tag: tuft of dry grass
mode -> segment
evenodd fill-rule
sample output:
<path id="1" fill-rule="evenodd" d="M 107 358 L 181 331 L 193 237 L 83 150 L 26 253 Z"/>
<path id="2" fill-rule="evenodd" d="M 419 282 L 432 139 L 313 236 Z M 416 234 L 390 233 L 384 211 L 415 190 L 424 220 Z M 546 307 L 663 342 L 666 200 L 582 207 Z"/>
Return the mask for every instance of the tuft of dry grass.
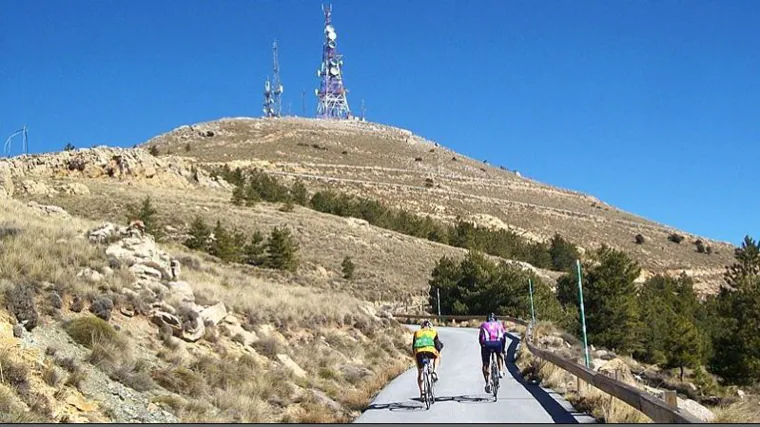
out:
<path id="1" fill-rule="evenodd" d="M 713 410 L 715 417 L 712 422 L 717 423 L 757 423 L 760 419 L 760 399 L 756 396 L 751 396 L 727 406 L 723 406 Z"/>

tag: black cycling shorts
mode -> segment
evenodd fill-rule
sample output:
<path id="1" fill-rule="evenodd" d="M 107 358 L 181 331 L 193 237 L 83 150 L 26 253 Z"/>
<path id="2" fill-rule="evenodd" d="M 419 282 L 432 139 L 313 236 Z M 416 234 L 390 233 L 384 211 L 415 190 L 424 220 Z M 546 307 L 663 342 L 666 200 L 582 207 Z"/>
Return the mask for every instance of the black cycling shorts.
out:
<path id="1" fill-rule="evenodd" d="M 503 341 L 487 341 L 481 348 L 481 356 L 483 365 L 486 366 L 490 363 L 490 354 L 495 351 L 499 356 L 503 351 Z"/>
<path id="2" fill-rule="evenodd" d="M 434 353 L 428 352 L 420 352 L 415 355 L 417 368 L 420 369 L 423 367 L 423 359 L 426 355 L 430 360 L 432 362 L 437 357 Z"/>

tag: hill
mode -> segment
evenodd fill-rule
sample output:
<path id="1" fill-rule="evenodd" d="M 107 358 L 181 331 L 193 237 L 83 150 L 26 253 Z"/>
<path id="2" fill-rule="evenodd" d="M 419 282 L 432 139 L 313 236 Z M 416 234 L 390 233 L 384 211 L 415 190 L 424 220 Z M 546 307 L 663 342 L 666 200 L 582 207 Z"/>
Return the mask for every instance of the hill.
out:
<path id="1" fill-rule="evenodd" d="M 645 276 L 661 272 L 677 274 L 683 271 L 695 278 L 698 292 L 713 293 L 721 286 L 724 267 L 732 261 L 733 245 L 715 241 L 647 220 L 609 205 L 589 195 L 536 182 L 502 166 L 472 159 L 401 129 L 369 123 L 351 122 L 333 122 L 296 118 L 289 118 L 272 121 L 256 119 L 235 118 L 181 127 L 147 141 L 142 147 L 156 147 L 161 155 L 169 153 L 209 166 L 226 163 L 233 167 L 256 167 L 278 175 L 304 179 L 312 189 L 329 187 L 379 200 L 390 205 L 451 222 L 460 217 L 488 226 L 505 227 L 533 240 L 545 241 L 557 232 L 584 250 L 592 250 L 604 243 L 627 252 L 643 266 Z M 700 239 L 713 250 L 711 254 L 699 253 L 694 243 Z M 686 239 L 678 245 L 667 238 L 674 233 L 682 234 Z M 635 238 L 638 233 L 645 238 L 644 244 L 637 244 Z"/>
<path id="2" fill-rule="evenodd" d="M 651 272 L 690 272 L 703 292 L 712 293 L 721 285 L 724 266 L 732 262 L 732 245 L 701 238 L 713 253 L 697 253 L 690 234 L 679 244 L 667 240 L 677 230 L 628 214 L 587 195 L 538 183 L 508 169 L 468 158 L 404 130 L 374 124 L 296 119 L 265 120 L 238 118 L 180 127 L 134 148 L 99 147 L 0 159 L 0 298 L 8 311 L 0 311 L 0 361 L 4 380 L 0 387 L 0 404 L 7 421 L 309 421 L 351 420 L 388 378 L 409 366 L 407 335 L 388 312 L 427 310 L 428 283 L 433 266 L 443 256 L 462 260 L 467 250 L 373 225 L 364 220 L 319 212 L 306 205 L 260 202 L 250 206 L 232 204 L 234 185 L 218 173 L 221 166 L 261 169 L 284 183 L 304 182 L 309 194 L 326 189 L 376 200 L 387 207 L 429 216 L 439 224 L 454 224 L 460 217 L 482 226 L 512 230 L 530 241 L 545 241 L 558 232 L 587 252 L 603 243 L 625 250 Z M 184 244 L 200 218 L 211 228 L 218 222 L 234 240 L 260 233 L 271 240 L 275 229 L 288 229 L 297 248 L 298 268 L 291 271 L 260 262 L 248 265 L 224 259 L 223 249 L 191 250 Z M 515 260 L 507 260 L 552 284 L 562 274 Z M 128 220 L 142 214 L 152 231 L 126 226 Z M 345 278 L 342 263 L 349 256 L 356 266 L 353 277 Z M 212 246 L 223 240 L 216 231 L 209 240 Z M 637 233 L 646 237 L 643 244 L 634 243 Z"/>

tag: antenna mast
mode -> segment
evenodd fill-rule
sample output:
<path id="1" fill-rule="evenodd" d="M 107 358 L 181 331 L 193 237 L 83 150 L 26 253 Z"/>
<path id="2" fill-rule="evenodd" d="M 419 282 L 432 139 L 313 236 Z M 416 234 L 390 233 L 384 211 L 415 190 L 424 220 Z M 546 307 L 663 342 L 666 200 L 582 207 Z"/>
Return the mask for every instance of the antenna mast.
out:
<path id="1" fill-rule="evenodd" d="M 269 78 L 266 79 L 265 84 L 263 111 L 266 117 L 281 117 L 282 111 L 281 95 L 284 89 L 281 83 L 279 71 L 278 49 L 276 39 L 273 43 L 273 80 L 270 84 Z"/>
<path id="2" fill-rule="evenodd" d="M 322 9 L 324 14 L 325 22 L 321 68 L 316 72 L 321 81 L 319 89 L 314 90 L 319 100 L 317 108 L 317 117 L 325 119 L 351 119 L 351 114 L 346 96 L 348 91 L 343 85 L 342 70 L 342 57 L 337 50 L 337 34 L 331 23 L 331 6 L 325 7 L 323 4 Z"/>

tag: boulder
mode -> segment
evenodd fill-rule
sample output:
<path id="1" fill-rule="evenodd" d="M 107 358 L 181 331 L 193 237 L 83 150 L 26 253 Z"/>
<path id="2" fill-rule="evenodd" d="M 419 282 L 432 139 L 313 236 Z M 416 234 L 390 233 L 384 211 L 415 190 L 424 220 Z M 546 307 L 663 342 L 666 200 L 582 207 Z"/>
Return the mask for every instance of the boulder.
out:
<path id="1" fill-rule="evenodd" d="M 136 277 L 146 279 L 152 279 L 161 280 L 163 276 L 161 272 L 153 268 L 143 264 L 133 264 L 129 269 Z"/>
<path id="2" fill-rule="evenodd" d="M 277 357 L 284 366 L 290 370 L 295 376 L 303 378 L 307 378 L 307 373 L 294 361 L 288 355 L 284 354 L 276 354 Z"/>
<path id="3" fill-rule="evenodd" d="M 678 403 L 678 407 L 693 415 L 701 420 L 705 422 L 712 422 L 715 418 L 715 414 L 709 409 L 695 401 L 690 399 L 685 399 L 677 398 Z"/>
<path id="4" fill-rule="evenodd" d="M 58 188 L 59 191 L 65 194 L 72 195 L 89 195 L 90 193 L 89 189 L 86 185 L 79 183 L 68 183 L 60 185 Z"/>
<path id="5" fill-rule="evenodd" d="M 598 372 L 602 373 L 612 378 L 616 378 L 620 381 L 630 385 L 636 385 L 636 380 L 627 364 L 622 359 L 616 358 L 603 363 L 599 368 L 595 368 Z"/>
<path id="6" fill-rule="evenodd" d="M 117 226 L 112 223 L 105 223 L 93 229 L 88 231 L 88 238 L 91 243 L 104 243 L 118 237 L 120 237 L 126 233 L 126 228 Z M 111 247 L 109 247 L 106 253 L 111 249 Z"/>
<path id="7" fill-rule="evenodd" d="M 189 342 L 193 342 L 197 341 L 204 336 L 205 332 L 205 326 L 203 320 L 195 312 L 196 316 L 187 319 L 183 322 L 180 337 L 184 340 Z"/>
<path id="8" fill-rule="evenodd" d="M 167 327 L 171 329 L 172 335 L 176 336 L 180 336 L 182 332 L 182 325 L 180 319 L 175 315 L 164 311 L 154 310 L 150 315 L 150 321 L 160 327 Z"/>
<path id="9" fill-rule="evenodd" d="M 26 194 L 31 195 L 49 196 L 53 195 L 58 194 L 58 192 L 44 183 L 32 180 L 24 180 L 21 185 L 21 191 Z"/>
<path id="10" fill-rule="evenodd" d="M 743 390 L 739 389 L 736 392 L 737 396 L 741 399 L 745 399 L 746 395 L 746 394 Z"/>
<path id="11" fill-rule="evenodd" d="M 98 283 L 104 280 L 104 276 L 98 272 L 89 268 L 85 268 L 78 273 L 76 276 L 82 278 L 88 282 L 93 283 Z"/>
<path id="12" fill-rule="evenodd" d="M 25 331 L 24 327 L 20 324 L 15 324 L 12 329 L 13 335 L 16 338 L 21 338 L 23 335 Z"/>
<path id="13" fill-rule="evenodd" d="M 216 325 L 224 319 L 227 315 L 227 311 L 225 306 L 223 302 L 220 302 L 212 306 L 207 307 L 200 311 L 200 315 L 204 322 L 209 322 Z"/>
<path id="14" fill-rule="evenodd" d="M 195 303 L 195 298 L 193 290 L 189 283 L 181 281 L 175 282 L 168 282 L 167 286 L 168 288 L 168 292 L 173 296 L 177 298 L 182 302 Z"/>

